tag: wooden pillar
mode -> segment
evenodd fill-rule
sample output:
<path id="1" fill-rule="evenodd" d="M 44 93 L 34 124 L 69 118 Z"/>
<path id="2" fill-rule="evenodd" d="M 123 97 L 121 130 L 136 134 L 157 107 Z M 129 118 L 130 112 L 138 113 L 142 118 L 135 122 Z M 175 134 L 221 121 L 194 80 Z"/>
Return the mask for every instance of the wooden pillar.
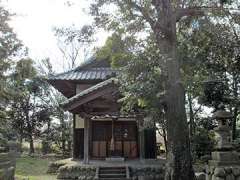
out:
<path id="1" fill-rule="evenodd" d="M 77 158 L 76 147 L 75 137 L 76 139 L 75 135 L 76 137 L 75 132 L 75 127 L 76 121 L 75 123 L 76 119 L 76 114 L 73 114 L 73 130 L 72 143 L 73 141 L 72 147 L 73 145 L 72 150 L 72 155 L 73 159 L 76 159 Z"/>
<path id="2" fill-rule="evenodd" d="M 86 117 L 84 119 L 84 158 L 83 162 L 84 164 L 88 164 L 89 162 L 89 121 L 90 119 Z"/>
<path id="3" fill-rule="evenodd" d="M 115 151 L 115 144 L 114 131 L 114 123 L 115 119 L 113 117 L 112 119 L 112 135 L 111 142 L 110 146 L 111 156 L 113 156 Z"/>
<path id="4" fill-rule="evenodd" d="M 144 139 L 145 141 L 144 134 L 144 129 L 143 124 L 144 120 L 142 115 L 137 115 L 136 119 L 138 123 L 138 140 L 139 146 L 138 144 L 139 152 L 139 157 L 140 159 L 144 159 L 145 157 L 145 144 Z"/>
<path id="5" fill-rule="evenodd" d="M 93 148 L 92 133 L 92 129 L 93 123 L 92 125 L 92 120 L 93 119 L 89 118 L 89 158 L 92 156 Z"/>

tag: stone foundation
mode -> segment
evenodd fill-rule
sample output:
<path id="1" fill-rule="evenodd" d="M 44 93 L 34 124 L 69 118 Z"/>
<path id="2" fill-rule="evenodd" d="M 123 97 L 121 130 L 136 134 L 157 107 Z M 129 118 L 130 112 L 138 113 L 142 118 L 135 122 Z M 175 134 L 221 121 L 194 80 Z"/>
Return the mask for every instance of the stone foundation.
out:
<path id="1" fill-rule="evenodd" d="M 61 167 L 60 167 L 58 171 L 57 179 L 62 180 L 73 180 L 77 179 L 82 180 L 94 180 L 95 175 L 96 171 L 96 167 L 90 166 L 73 165 L 75 166 L 67 165 L 66 165 Z"/>
<path id="2" fill-rule="evenodd" d="M 61 167 L 67 164 L 68 163 L 68 159 L 66 160 L 60 160 L 53 162 L 51 162 L 48 168 L 47 173 L 50 174 L 57 174 L 58 171 L 60 167 Z"/>
<path id="3" fill-rule="evenodd" d="M 226 167 L 227 166 L 223 167 L 209 167 L 207 168 L 208 172 L 207 170 L 207 176 L 208 174 L 207 180 L 240 180 L 240 166 L 232 166 Z"/>
<path id="4" fill-rule="evenodd" d="M 82 162 L 76 161 L 74 161 L 70 159 L 66 159 L 64 160 L 60 160 L 55 162 L 51 164 L 48 170 L 49 173 L 53 173 L 57 174 L 57 179 L 62 180 L 72 180 L 76 179 L 87 180 L 94 180 L 97 170 L 100 167 L 124 166 L 128 166 L 130 171 L 130 176 L 134 180 L 134 179 L 143 180 L 163 180 L 164 178 L 164 164 L 159 163 L 154 165 L 153 166 L 154 162 L 148 165 L 146 164 L 144 165 L 139 162 L 138 165 L 136 162 L 132 164 L 118 163 L 108 163 L 104 161 L 98 161 L 92 162 L 89 164 L 82 164 Z"/>
<path id="5" fill-rule="evenodd" d="M 134 167 L 130 167 L 131 172 L 131 176 L 133 180 L 164 180 L 164 176 L 165 172 L 164 167 L 136 167 L 138 168 Z"/>

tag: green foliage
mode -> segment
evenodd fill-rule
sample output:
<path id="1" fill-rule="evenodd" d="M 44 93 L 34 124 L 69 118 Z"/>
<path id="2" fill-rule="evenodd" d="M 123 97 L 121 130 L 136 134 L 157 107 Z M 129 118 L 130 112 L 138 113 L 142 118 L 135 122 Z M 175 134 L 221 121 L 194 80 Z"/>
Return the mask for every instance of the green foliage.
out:
<path id="1" fill-rule="evenodd" d="M 95 52 L 97 59 L 105 59 L 109 60 L 112 66 L 113 67 L 117 68 L 125 66 L 131 57 L 131 50 L 132 48 L 135 44 L 135 39 L 130 37 L 123 37 L 123 34 L 120 32 L 116 32 L 118 33 L 113 33 L 106 41 L 104 46 L 95 50 L 97 51 Z"/>
<path id="2" fill-rule="evenodd" d="M 187 67 L 191 72 L 192 77 L 202 75 L 202 82 L 208 80 L 208 81 L 205 85 L 205 89 L 202 89 L 202 92 L 205 91 L 206 96 L 202 98 L 202 102 L 201 103 L 205 102 L 208 106 L 216 107 L 220 100 L 227 104 L 232 103 L 236 103 L 237 99 L 238 84 L 240 79 L 239 76 L 240 75 L 239 71 L 240 67 L 239 50 L 240 43 L 239 38 L 239 25 L 237 20 L 234 15 L 227 14 L 223 22 L 220 18 L 213 19 L 207 18 L 201 18 L 192 22 L 193 28 L 191 31 L 186 31 L 182 30 L 184 34 L 181 33 L 179 37 L 179 41 L 181 49 L 179 49 L 182 59 L 183 63 L 186 61 L 190 61 L 191 68 Z M 214 102 L 213 98 L 217 99 L 218 102 Z M 213 82 L 221 80 L 222 84 L 218 82 Z M 198 96 L 204 96 L 203 93 Z M 195 82 L 193 78 L 191 82 Z M 186 68 L 183 70 L 186 71 Z"/>
<path id="3" fill-rule="evenodd" d="M 44 124 L 49 120 L 51 113 L 52 108 L 49 104 L 48 96 L 49 92 L 48 86 L 45 81 L 43 81 L 41 77 L 37 75 L 37 71 L 31 59 L 23 59 L 18 61 L 14 70 L 11 77 L 11 82 L 12 96 L 10 100 L 9 108 L 8 113 L 11 120 L 11 125 L 15 131 L 15 136 L 20 139 L 27 138 L 33 146 L 33 136 L 38 137 L 40 136 L 41 130 Z M 30 151 L 34 151 L 33 147 Z"/>
<path id="4" fill-rule="evenodd" d="M 223 103 L 228 104 L 229 102 L 229 98 L 227 98 L 229 94 L 229 89 L 224 82 L 213 80 L 212 81 L 208 81 L 204 82 L 204 94 L 201 98 L 201 103 L 202 103 L 208 106 L 213 107 L 216 109 L 217 109 L 220 104 Z"/>
<path id="5" fill-rule="evenodd" d="M 6 110 L 6 109 L 8 105 L 11 89 L 9 83 L 9 71 L 11 71 L 12 70 L 13 62 L 11 59 L 18 54 L 21 49 L 22 45 L 21 41 L 17 39 L 16 35 L 13 31 L 11 27 L 9 26 L 9 22 L 12 15 L 2 6 L 1 1 L 0 3 L 0 32 L 1 36 L 0 41 L 0 127 L 1 143 L 5 144 L 4 143 L 9 137 L 12 131 L 10 126 L 9 125 L 7 117 L 8 117 Z"/>
<path id="6" fill-rule="evenodd" d="M 196 159 L 202 159 L 200 158 L 206 155 L 211 155 L 211 153 L 213 150 L 215 143 L 214 137 L 214 133 L 210 131 L 210 132 L 206 129 L 202 128 L 198 128 L 196 133 L 194 135 L 191 140 L 192 142 L 192 152 L 196 161 Z"/>
<path id="7" fill-rule="evenodd" d="M 150 38 L 150 40 L 139 45 L 143 49 L 133 52 L 130 57 L 125 63 L 125 66 L 120 68 L 121 72 L 118 76 L 121 85 L 120 90 L 124 97 L 120 100 L 123 104 L 122 111 L 127 112 L 139 112 L 147 114 L 147 116 L 151 118 L 151 123 L 160 123 L 161 128 L 165 128 L 165 123 L 166 123 L 164 107 L 165 106 L 164 101 L 166 94 L 166 81 L 167 77 L 163 61 L 164 62 L 166 57 L 161 54 L 156 44 Z"/>

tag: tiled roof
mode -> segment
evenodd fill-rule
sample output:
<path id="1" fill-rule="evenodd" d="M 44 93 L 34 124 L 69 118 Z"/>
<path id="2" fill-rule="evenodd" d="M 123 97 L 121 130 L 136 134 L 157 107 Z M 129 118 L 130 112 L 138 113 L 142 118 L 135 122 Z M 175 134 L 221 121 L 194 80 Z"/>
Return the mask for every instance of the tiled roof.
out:
<path id="1" fill-rule="evenodd" d="M 51 76 L 47 79 L 52 80 L 105 80 L 115 75 L 116 71 L 117 70 L 113 70 L 110 66 L 110 63 L 106 60 L 96 60 L 96 58 L 92 57 L 87 61 L 83 63 L 79 66 L 76 68 L 66 72 Z"/>
<path id="2" fill-rule="evenodd" d="M 63 73 L 53 76 L 49 77 L 49 80 L 104 80 L 109 78 L 110 77 L 115 76 L 113 75 L 117 72 L 116 71 L 108 67 L 99 67 L 95 68 L 91 68 L 85 69 L 78 70 L 80 69 L 76 69 Z"/>
<path id="3" fill-rule="evenodd" d="M 115 84 L 117 83 L 117 79 L 113 78 L 109 78 L 111 79 L 108 79 L 91 87 L 83 91 L 72 97 L 68 99 L 64 102 L 61 104 L 64 108 L 65 107 L 69 104 L 71 104 L 78 100 L 80 98 L 94 91 L 106 86 L 110 84 Z"/>

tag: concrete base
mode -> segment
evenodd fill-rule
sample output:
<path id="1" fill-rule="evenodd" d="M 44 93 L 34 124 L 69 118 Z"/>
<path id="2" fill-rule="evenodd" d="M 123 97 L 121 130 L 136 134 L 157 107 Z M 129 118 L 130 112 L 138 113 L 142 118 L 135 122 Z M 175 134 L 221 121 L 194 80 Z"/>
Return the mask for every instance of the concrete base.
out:
<path id="1" fill-rule="evenodd" d="M 124 162 L 125 160 L 125 158 L 121 157 L 111 157 L 104 159 L 108 162 Z"/>

